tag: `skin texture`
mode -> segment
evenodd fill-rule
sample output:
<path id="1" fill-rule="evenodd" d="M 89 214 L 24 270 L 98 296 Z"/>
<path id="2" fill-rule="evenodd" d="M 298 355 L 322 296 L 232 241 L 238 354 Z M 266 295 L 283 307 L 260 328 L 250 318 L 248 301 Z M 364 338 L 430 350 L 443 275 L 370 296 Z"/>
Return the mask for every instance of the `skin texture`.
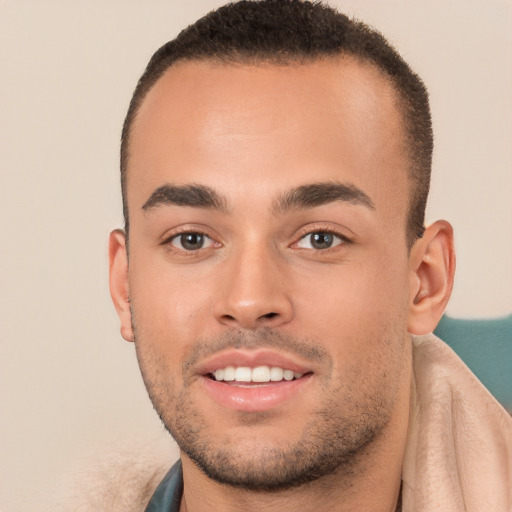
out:
<path id="1" fill-rule="evenodd" d="M 406 217 L 409 187 L 401 121 L 392 87 L 376 69 L 347 58 L 291 66 L 230 66 L 205 62 L 179 63 L 168 70 L 146 97 L 136 118 L 130 142 L 127 191 L 130 216 L 129 265 L 122 231 L 110 234 L 111 289 L 125 339 L 136 342 L 137 357 L 152 403 L 182 449 L 185 489 L 182 510 L 257 510 L 358 510 L 394 510 L 400 486 L 400 473 L 407 428 L 411 374 L 411 334 L 432 331 L 450 295 L 454 266 L 451 227 L 438 221 L 409 252 L 406 243 Z M 263 350 L 308 370 L 302 389 L 267 410 L 239 410 L 221 405 L 206 391 L 204 370 L 213 356 L 251 357 Z M 285 200 L 293 189 L 318 184 L 341 184 L 363 192 L 369 201 L 324 199 L 314 206 Z M 198 185 L 215 192 L 217 200 L 193 206 L 178 205 L 176 199 L 155 199 L 155 191 L 166 184 L 175 187 Z M 203 233 L 204 246 L 192 251 L 184 247 L 182 233 Z M 332 245 L 323 247 L 313 245 L 312 233 L 333 233 Z"/>

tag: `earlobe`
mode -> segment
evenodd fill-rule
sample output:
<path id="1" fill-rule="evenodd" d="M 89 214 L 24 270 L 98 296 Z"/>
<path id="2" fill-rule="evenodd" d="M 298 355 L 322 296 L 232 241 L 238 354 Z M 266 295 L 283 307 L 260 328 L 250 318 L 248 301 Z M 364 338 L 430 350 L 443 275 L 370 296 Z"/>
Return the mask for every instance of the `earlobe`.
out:
<path id="1" fill-rule="evenodd" d="M 408 331 L 412 334 L 425 334 L 433 331 L 444 312 L 452 291 L 455 268 L 455 254 L 453 240 L 453 229 L 447 221 L 437 221 L 426 229 L 423 237 L 416 242 L 411 250 L 410 259 L 410 291 L 409 302 Z"/>
<path id="2" fill-rule="evenodd" d="M 134 341 L 130 306 L 129 291 L 128 268 L 128 261 L 126 247 L 126 236 L 122 230 L 115 230 L 110 233 L 109 242 L 109 281 L 110 291 L 113 302 L 121 323 L 121 334 L 126 341 Z"/>

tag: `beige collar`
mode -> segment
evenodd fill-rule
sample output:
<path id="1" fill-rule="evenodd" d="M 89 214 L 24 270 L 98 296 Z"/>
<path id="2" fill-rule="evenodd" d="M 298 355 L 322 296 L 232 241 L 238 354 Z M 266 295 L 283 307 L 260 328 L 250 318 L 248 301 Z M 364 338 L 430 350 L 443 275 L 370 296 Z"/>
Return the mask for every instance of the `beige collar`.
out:
<path id="1" fill-rule="evenodd" d="M 414 366 L 409 430 L 403 469 L 403 512 L 409 512 L 512 512 L 512 418 L 470 371 L 450 347 L 433 335 L 413 337 Z"/>

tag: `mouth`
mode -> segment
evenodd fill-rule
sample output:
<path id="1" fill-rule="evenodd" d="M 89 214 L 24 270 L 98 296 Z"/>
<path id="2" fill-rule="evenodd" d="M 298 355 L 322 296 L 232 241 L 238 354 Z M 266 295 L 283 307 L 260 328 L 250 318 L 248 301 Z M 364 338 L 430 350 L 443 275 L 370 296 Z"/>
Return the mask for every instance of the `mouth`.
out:
<path id="1" fill-rule="evenodd" d="M 269 352 L 247 352 L 231 351 L 215 357 L 202 367 L 200 374 L 207 396 L 219 405 L 231 409 L 250 412 L 265 411 L 287 404 L 292 400 L 298 400 L 312 379 L 314 373 L 312 369 L 285 356 Z"/>
<path id="2" fill-rule="evenodd" d="M 277 366 L 262 365 L 253 368 L 246 366 L 228 366 L 214 370 L 214 371 L 207 375 L 213 380 L 230 384 L 236 386 L 252 386 L 257 385 L 278 383 L 283 381 L 288 382 L 300 379 L 306 374 Z"/>

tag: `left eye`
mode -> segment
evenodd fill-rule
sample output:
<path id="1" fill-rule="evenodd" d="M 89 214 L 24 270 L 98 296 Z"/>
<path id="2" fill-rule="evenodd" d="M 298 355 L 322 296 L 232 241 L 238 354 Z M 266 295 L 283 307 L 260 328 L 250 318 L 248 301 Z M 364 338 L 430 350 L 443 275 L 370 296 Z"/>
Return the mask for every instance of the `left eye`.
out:
<path id="1" fill-rule="evenodd" d="M 200 233 L 192 232 L 180 234 L 172 238 L 171 245 L 179 249 L 187 251 L 193 251 L 212 246 L 214 242 L 211 238 L 204 234 Z"/>
<path id="2" fill-rule="evenodd" d="M 342 237 L 331 232 L 325 231 L 316 231 L 308 234 L 301 238 L 297 244 L 298 247 L 306 249 L 324 250 L 341 244 L 345 241 Z"/>

